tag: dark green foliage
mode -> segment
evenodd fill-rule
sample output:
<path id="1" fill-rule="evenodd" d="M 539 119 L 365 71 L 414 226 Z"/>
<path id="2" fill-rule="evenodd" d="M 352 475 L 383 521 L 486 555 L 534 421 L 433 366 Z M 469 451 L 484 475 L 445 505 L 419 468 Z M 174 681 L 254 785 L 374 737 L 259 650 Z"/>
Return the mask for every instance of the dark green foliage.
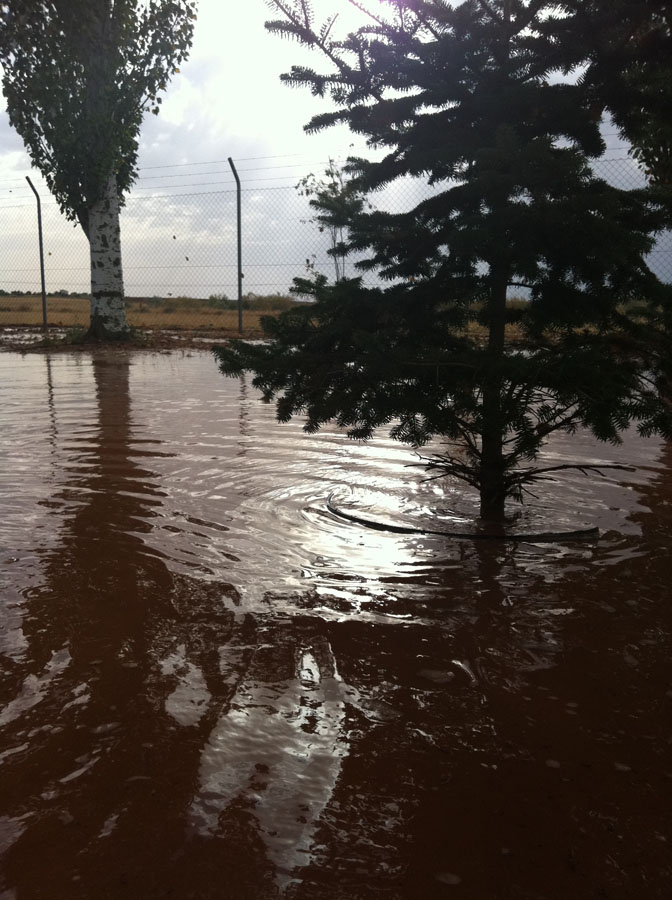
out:
<path id="1" fill-rule="evenodd" d="M 672 100 L 672 8 L 667 0 L 566 0 L 557 4 L 565 16 L 552 24 L 559 53 L 564 59 L 563 66 L 588 64 L 582 76 L 583 89 L 589 94 L 594 114 L 598 116 L 606 109 L 625 137 L 632 145 L 632 152 L 653 183 L 672 188 L 672 121 L 670 115 Z"/>
<path id="2" fill-rule="evenodd" d="M 87 234 L 88 210 L 99 198 L 111 172 L 115 173 L 121 201 L 137 175 L 137 150 L 139 129 L 145 111 L 159 112 L 160 94 L 187 55 L 193 35 L 196 2 L 190 0 L 13 0 L 0 3 L 0 61 L 10 121 L 22 138 L 34 165 L 39 169 L 63 211 L 69 218 L 78 220 Z"/>
<path id="3" fill-rule="evenodd" d="M 358 191 L 368 193 L 408 175 L 424 178 L 431 188 L 426 199 L 404 214 L 360 210 L 349 222 L 348 248 L 367 255 L 360 268 L 376 272 L 389 287 L 365 287 L 360 279 L 345 279 L 331 286 L 322 278 L 297 280 L 295 291 L 314 296 L 315 304 L 263 323 L 270 342 L 262 346 L 239 343 L 216 352 L 226 375 L 251 370 L 266 399 L 276 399 L 279 419 L 303 413 L 310 432 L 333 420 L 353 437 L 367 439 L 377 427 L 388 426 L 393 436 L 416 447 L 440 437 L 447 443 L 427 461 L 431 470 L 456 476 L 479 490 L 483 518 L 502 518 L 506 496 L 520 499 L 526 485 L 543 473 L 532 466 L 548 433 L 586 426 L 601 440 L 618 442 L 619 432 L 635 421 L 643 432 L 672 435 L 672 421 L 659 389 L 669 390 L 669 354 L 663 322 L 671 306 L 670 290 L 649 271 L 645 258 L 667 216 L 654 190 L 624 192 L 595 177 L 589 164 L 605 149 L 585 84 L 548 79 L 550 70 L 558 68 L 558 36 L 548 16 L 558 4 L 529 0 L 468 0 L 454 7 L 435 0 L 388 4 L 398 15 L 387 25 L 380 18 L 340 43 L 314 29 L 307 3 L 272 2 L 287 18 L 268 27 L 320 46 L 337 66 L 328 77 L 297 67 L 285 80 L 332 96 L 338 108 L 311 121 L 312 130 L 342 121 L 387 153 L 380 162 L 351 159 L 348 168 Z M 509 310 L 506 296 L 523 291 L 529 302 Z"/>
<path id="4" fill-rule="evenodd" d="M 300 194 L 309 198 L 309 204 L 315 212 L 313 219 L 320 231 L 328 234 L 330 242 L 327 252 L 334 262 L 335 280 L 339 281 L 346 276 L 346 262 L 349 250 L 346 238 L 350 223 L 368 207 L 362 191 L 354 180 L 348 180 L 344 171 L 333 160 L 329 160 L 328 166 L 324 173 L 324 178 L 318 179 L 312 173 L 301 179 L 297 186 Z"/>

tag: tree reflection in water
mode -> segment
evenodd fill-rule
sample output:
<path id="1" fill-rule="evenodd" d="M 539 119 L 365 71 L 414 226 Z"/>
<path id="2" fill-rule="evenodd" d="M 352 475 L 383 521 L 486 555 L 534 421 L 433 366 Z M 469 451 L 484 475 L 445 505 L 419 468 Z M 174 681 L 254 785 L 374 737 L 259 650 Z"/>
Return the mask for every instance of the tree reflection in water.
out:
<path id="1" fill-rule="evenodd" d="M 158 439 L 145 437 L 132 423 L 128 356 L 94 357 L 95 414 L 70 433 L 58 436 L 58 391 L 49 380 L 52 441 L 68 447 L 68 460 L 57 475 L 63 479 L 45 509 L 59 523 L 58 543 L 45 555 L 43 584 L 32 593 L 22 630 L 28 651 L 0 716 L 11 753 L 5 758 L 9 776 L 13 762 L 20 777 L 5 782 L 5 825 L 11 845 L 3 864 L 6 885 L 30 897 L 163 896 L 169 886 L 181 885 L 181 896 L 220 897 L 220 868 L 225 864 L 231 889 L 271 897 L 296 866 L 305 863 L 317 819 L 327 803 L 345 751 L 342 730 L 345 692 L 325 635 L 308 620 L 257 622 L 253 615 L 233 615 L 240 598 L 230 584 L 200 582 L 170 572 L 161 555 L 143 540 L 163 497 L 150 466 L 164 452 Z M 233 845 L 245 838 L 244 856 L 212 837 L 233 832 Z M 29 863 L 39 847 L 40 867 Z M 247 424 L 241 415 L 241 436 Z"/>
<path id="2" fill-rule="evenodd" d="M 287 641 L 296 635 L 297 622 L 275 623 L 257 633 L 257 641 L 244 681 L 240 683 L 230 705 L 213 730 L 201 758 L 200 787 L 190 810 L 196 832 L 225 838 L 239 829 L 241 817 L 252 817 L 251 826 L 263 840 L 268 858 L 275 864 L 277 885 L 283 889 L 291 880 L 293 871 L 309 863 L 316 825 L 333 792 L 347 748 L 344 729 L 346 703 L 349 693 L 338 673 L 329 644 L 323 636 L 310 636 L 307 626 L 303 646 Z M 237 661 L 231 660 L 232 673 L 238 671 Z"/>
<path id="3" fill-rule="evenodd" d="M 4 900 L 210 898 L 316 900 L 437 900 L 457 891 L 471 900 L 666 897 L 672 874 L 665 838 L 670 839 L 669 738 L 661 712 L 669 699 L 669 549 L 672 544 L 672 460 L 668 447 L 652 481 L 638 484 L 630 531 L 573 547 L 447 543 L 375 536 L 388 561 L 377 580 L 363 576 L 364 536 L 351 539 L 353 565 L 336 545 L 305 561 L 316 589 L 271 591 L 238 551 L 233 530 L 260 527 L 238 511 L 209 530 L 207 492 L 199 493 L 179 522 L 166 470 L 174 462 L 195 479 L 213 462 L 209 445 L 201 461 L 175 437 L 185 422 L 149 426 L 131 402 L 132 365 L 122 352 L 95 357 L 74 391 L 59 360 L 51 366 L 46 448 L 36 449 L 36 464 L 48 465 L 55 488 L 41 506 L 26 502 L 26 517 L 51 534 L 38 554 L 42 567 L 1 573 L 21 601 L 6 624 L 13 639 L 2 642 L 0 847 L 3 851 Z M 263 430 L 245 384 L 231 384 L 234 436 L 223 460 L 232 486 L 239 471 L 254 472 Z M 190 578 L 165 536 L 192 539 L 197 531 L 223 569 Z M 282 465 L 291 457 L 297 479 L 306 463 L 291 444 L 278 454 Z M 149 386 L 135 383 L 132 396 L 153 405 Z M 233 487 L 221 503 L 243 504 Z M 178 534 L 189 513 L 194 533 Z M 319 531 L 312 510 L 306 528 Z M 240 496 L 254 500 L 247 481 Z"/>
<path id="4" fill-rule="evenodd" d="M 129 391 L 129 358 L 116 355 L 92 359 L 95 396 L 83 396 L 76 405 L 84 420 L 57 437 L 68 458 L 58 474 L 64 479 L 46 505 L 59 530 L 59 542 L 44 558 L 44 583 L 31 592 L 23 629 L 29 652 L 14 679 L 19 688 L 3 713 L 14 720 L 5 736 L 10 746 L 26 742 L 24 751 L 8 759 L 4 807 L 21 825 L 22 834 L 7 854 L 5 865 L 6 884 L 18 886 L 20 896 L 81 897 L 101 896 L 101 874 L 108 896 L 121 896 L 126 889 L 137 896 L 151 896 L 166 881 L 168 861 L 184 846 L 184 812 L 193 793 L 200 749 L 229 691 L 220 674 L 217 647 L 230 636 L 233 615 L 221 605 L 221 595 L 235 593 L 230 586 L 200 584 L 170 573 L 160 555 L 142 541 L 162 496 L 148 467 L 161 453 L 160 441 L 139 435 L 133 427 Z M 165 659 L 180 646 L 213 698 L 201 718 L 186 732 L 164 710 L 166 699 L 173 697 L 178 674 L 165 671 Z M 16 762 L 19 778 L 11 779 L 11 762 Z M 58 389 L 53 389 L 53 400 L 58 414 Z M 31 863 L 39 850 L 40 866 Z"/>

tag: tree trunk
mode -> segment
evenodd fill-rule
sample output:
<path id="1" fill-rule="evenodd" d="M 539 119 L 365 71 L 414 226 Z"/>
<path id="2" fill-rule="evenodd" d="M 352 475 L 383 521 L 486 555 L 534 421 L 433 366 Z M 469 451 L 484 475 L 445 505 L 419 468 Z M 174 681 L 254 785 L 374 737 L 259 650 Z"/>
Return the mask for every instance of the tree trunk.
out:
<path id="1" fill-rule="evenodd" d="M 501 393 L 499 387 L 493 383 L 485 385 L 483 396 L 483 408 L 484 424 L 482 438 L 481 474 L 480 483 L 480 519 L 492 523 L 502 522 L 504 518 L 506 494 L 504 484 L 504 471 L 505 473 L 503 446 L 504 435 L 501 425 Z"/>
<path id="2" fill-rule="evenodd" d="M 116 176 L 111 173 L 102 195 L 88 210 L 88 236 L 90 247 L 91 284 L 91 308 L 90 325 L 87 338 L 99 341 L 126 339 L 129 333 L 126 317 L 121 256 L 119 213 L 119 205 Z"/>
<path id="3" fill-rule="evenodd" d="M 504 354 L 505 342 L 507 278 L 503 277 L 493 277 L 494 284 L 489 301 L 488 371 L 484 380 L 482 408 L 483 414 L 480 485 L 480 518 L 488 523 L 500 523 L 504 520 L 506 494 L 504 482 L 505 467 L 504 452 L 505 426 L 502 404 L 503 381 L 501 373 L 501 363 Z"/>
<path id="4" fill-rule="evenodd" d="M 501 434 L 488 435 L 484 432 L 483 439 L 483 448 L 482 471 L 480 487 L 480 518 L 486 523 L 501 523 L 505 516 L 505 504 L 506 494 L 504 489 L 503 478 L 504 473 Z"/>

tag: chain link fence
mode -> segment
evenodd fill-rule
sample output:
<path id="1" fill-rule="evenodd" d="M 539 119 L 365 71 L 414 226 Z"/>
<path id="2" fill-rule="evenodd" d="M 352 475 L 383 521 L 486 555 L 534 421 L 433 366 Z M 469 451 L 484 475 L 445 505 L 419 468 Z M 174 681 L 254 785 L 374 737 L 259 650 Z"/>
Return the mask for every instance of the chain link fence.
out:
<path id="1" fill-rule="evenodd" d="M 166 189 L 139 187 L 128 196 L 121 219 L 124 278 L 130 325 L 162 329 L 221 330 L 237 328 L 237 238 L 235 189 L 205 190 L 215 185 L 202 182 Z M 328 254 L 329 236 L 316 226 L 307 199 L 293 185 L 268 187 L 246 184 L 243 170 L 242 217 L 244 329 L 257 328 L 259 315 L 287 296 L 294 277 L 314 270 L 334 278 L 334 263 Z M 0 269 L 0 327 L 36 325 L 41 322 L 40 275 L 36 205 L 28 183 L 19 180 L 0 202 L 4 229 L 0 244 L 3 263 Z M 89 314 L 89 269 L 88 244 L 80 228 L 66 220 L 51 197 L 41 189 L 48 319 L 50 325 L 87 326 Z M 643 176 L 629 156 L 605 158 L 594 165 L 598 174 L 613 184 L 628 189 L 644 185 Z M 417 182 L 398 183 L 374 198 L 376 206 L 394 211 L 409 209 L 426 193 L 427 187 Z M 662 235 L 648 260 L 653 270 L 664 281 L 672 281 L 672 234 Z"/>

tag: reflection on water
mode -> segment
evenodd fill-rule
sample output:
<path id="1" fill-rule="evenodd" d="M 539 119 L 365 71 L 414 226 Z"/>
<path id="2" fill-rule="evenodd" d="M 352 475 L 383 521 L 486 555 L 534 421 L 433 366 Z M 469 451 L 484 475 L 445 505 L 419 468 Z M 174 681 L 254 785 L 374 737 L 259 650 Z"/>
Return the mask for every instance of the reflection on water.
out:
<path id="1" fill-rule="evenodd" d="M 308 863 L 316 825 L 332 794 L 347 748 L 344 727 L 347 692 L 337 671 L 331 649 L 325 639 L 288 648 L 282 632 L 270 631 L 258 635 L 260 642 L 254 649 L 245 679 L 211 733 L 201 759 L 199 788 L 189 814 L 198 833 L 225 836 L 227 825 L 223 813 L 232 807 L 237 811 L 229 827 L 237 829 L 240 810 L 249 810 L 256 820 L 270 860 L 274 863 L 279 886 L 284 886 L 295 869 Z M 239 670 L 239 659 L 223 660 L 233 674 Z"/>
<path id="2" fill-rule="evenodd" d="M 307 437 L 296 422 L 279 426 L 245 381 L 223 380 L 208 354 L 103 353 L 92 355 L 0 356 L 2 517 L 0 521 L 0 896 L 3 900 L 198 897 L 358 900 L 362 898 L 509 898 L 668 897 L 670 877 L 669 668 L 669 557 L 672 544 L 672 459 L 669 448 L 629 435 L 621 448 L 599 447 L 583 434 L 556 440 L 547 450 L 548 460 L 635 463 L 637 473 L 608 471 L 599 479 L 563 472 L 517 518 L 520 531 L 598 525 L 600 540 L 571 544 L 491 544 L 371 531 L 335 518 L 325 505 L 331 491 L 352 511 L 401 523 L 470 522 L 476 504 L 449 485 L 425 482 L 407 450 L 382 438 L 369 446 L 350 443 L 336 431 Z"/>

